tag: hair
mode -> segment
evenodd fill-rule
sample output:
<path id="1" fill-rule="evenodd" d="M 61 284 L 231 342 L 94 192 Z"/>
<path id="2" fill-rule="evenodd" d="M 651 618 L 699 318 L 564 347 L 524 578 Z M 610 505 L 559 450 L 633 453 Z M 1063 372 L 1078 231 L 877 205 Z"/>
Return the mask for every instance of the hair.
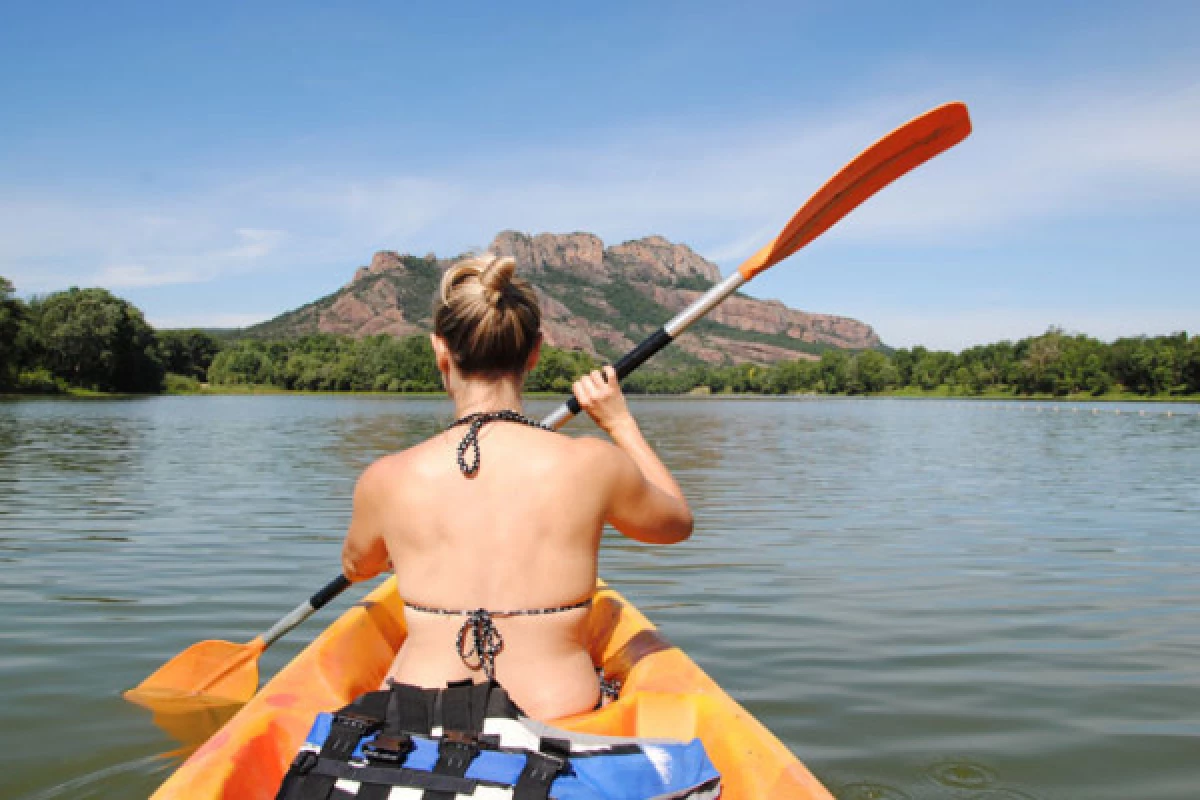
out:
<path id="1" fill-rule="evenodd" d="M 529 282 L 515 276 L 516 261 L 512 258 L 486 253 L 461 260 L 443 274 L 438 292 L 434 299 L 434 331 L 446 341 L 457 368 L 465 374 L 509 374 L 522 372 L 539 339 L 541 313 L 537 295 Z"/>

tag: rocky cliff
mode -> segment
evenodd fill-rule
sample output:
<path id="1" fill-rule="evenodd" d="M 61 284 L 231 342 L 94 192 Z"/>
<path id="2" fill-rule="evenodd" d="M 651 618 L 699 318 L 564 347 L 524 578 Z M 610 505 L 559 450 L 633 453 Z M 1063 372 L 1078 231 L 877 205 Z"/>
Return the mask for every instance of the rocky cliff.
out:
<path id="1" fill-rule="evenodd" d="M 606 248 L 597 236 L 587 233 L 530 235 L 506 230 L 496 237 L 489 249 L 518 260 L 518 273 L 534 281 L 541 298 L 546 342 L 560 348 L 581 349 L 605 359 L 614 359 L 687 305 L 721 277 L 718 267 L 684 246 L 655 235 Z M 757 300 L 740 294 L 730 298 L 678 341 L 679 350 L 655 359 L 666 364 L 759 362 L 768 363 L 786 359 L 814 358 L 825 348 L 867 349 L 880 346 L 879 338 L 869 326 L 854 319 L 794 310 L 775 300 Z M 453 259 L 442 260 L 431 254 L 421 257 L 384 251 L 376 253 L 369 265 L 358 269 L 350 283 L 331 295 L 248 330 L 251 335 L 270 337 L 322 332 L 362 336 L 382 333 L 404 336 L 430 329 L 431 299 L 441 272 Z"/>

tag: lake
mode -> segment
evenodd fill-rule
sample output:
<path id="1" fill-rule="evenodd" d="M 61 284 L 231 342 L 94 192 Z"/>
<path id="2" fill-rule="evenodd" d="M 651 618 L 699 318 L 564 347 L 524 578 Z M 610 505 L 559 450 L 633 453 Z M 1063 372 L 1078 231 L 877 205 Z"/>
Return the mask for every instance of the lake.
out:
<path id="1" fill-rule="evenodd" d="M 698 526 L 691 541 L 671 547 L 646 546 L 609 534 L 602 553 L 601 573 L 790 747 L 841 800 L 1195 799 L 1200 786 L 1200 406 L 877 399 L 633 399 L 642 427 L 693 502 Z M 328 395 L 4 401 L 0 409 L 0 797 L 44 798 L 145 797 L 177 765 L 179 744 L 119 695 L 172 655 L 199 639 L 249 640 L 336 574 L 354 479 L 370 460 L 428 436 L 451 419 L 445 399 Z M 364 590 L 359 587 L 276 645 L 262 662 L 269 676 Z M 531 413 L 546 414 L 554 404 L 535 400 Z M 596 432 L 578 420 L 571 433 Z"/>

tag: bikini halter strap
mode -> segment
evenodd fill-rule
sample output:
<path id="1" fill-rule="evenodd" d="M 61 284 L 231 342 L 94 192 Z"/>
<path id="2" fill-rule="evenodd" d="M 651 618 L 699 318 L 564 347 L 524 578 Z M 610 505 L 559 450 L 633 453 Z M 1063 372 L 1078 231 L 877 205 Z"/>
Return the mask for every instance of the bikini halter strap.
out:
<path id="1" fill-rule="evenodd" d="M 554 430 L 513 410 L 503 410 L 472 413 L 455 420 L 447 426 L 446 431 L 461 425 L 468 425 L 468 430 L 459 444 L 456 453 L 458 466 L 464 476 L 472 477 L 479 471 L 481 456 L 478 438 L 480 430 L 485 424 L 495 421 L 514 422 L 553 432 Z M 471 453 L 471 461 L 466 458 L 469 449 Z"/>

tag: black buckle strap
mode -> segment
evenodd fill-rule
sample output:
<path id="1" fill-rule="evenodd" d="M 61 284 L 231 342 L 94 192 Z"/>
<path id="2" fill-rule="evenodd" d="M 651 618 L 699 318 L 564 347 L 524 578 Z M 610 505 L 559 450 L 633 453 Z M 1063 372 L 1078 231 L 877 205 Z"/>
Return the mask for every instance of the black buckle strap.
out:
<path id="1" fill-rule="evenodd" d="M 387 728 L 389 732 L 400 732 L 412 734 L 429 735 L 432 727 L 435 693 L 405 684 L 393 683 L 390 688 L 386 714 L 389 721 Z"/>
<path id="2" fill-rule="evenodd" d="M 456 777 L 464 776 L 471 763 L 481 752 L 480 742 L 473 733 L 455 730 L 445 730 L 439 744 L 437 761 L 432 770 L 433 775 Z M 435 790 L 428 790 L 423 793 L 423 800 L 452 800 L 453 795 Z"/>
<path id="3" fill-rule="evenodd" d="M 351 710 L 343 709 L 335 714 L 331 723 L 330 731 L 320 751 L 321 757 L 344 759 L 349 759 L 363 738 L 381 729 L 383 724 L 383 720 Z"/>
<path id="4" fill-rule="evenodd" d="M 380 734 L 363 746 L 363 755 L 369 764 L 384 766 L 398 766 L 403 763 L 408 754 L 412 752 L 415 746 L 411 737 L 406 734 Z"/>
<path id="5" fill-rule="evenodd" d="M 474 684 L 469 680 L 448 683 L 446 689 L 439 691 L 441 724 L 446 731 L 479 733 L 480 724 L 476 722 L 474 710 Z"/>
<path id="6" fill-rule="evenodd" d="M 527 757 L 526 763 L 514 786 L 513 800 L 548 800 L 550 789 L 557 777 L 567 771 L 570 748 L 569 742 L 557 739 L 543 738 L 540 743 L 539 752 L 531 752 Z"/>
<path id="7" fill-rule="evenodd" d="M 446 731 L 439 745 L 439 757 L 433 769 L 433 773 L 460 776 L 464 774 L 472 761 L 478 756 L 481 751 L 480 743 L 474 734 L 460 731 Z"/>
<path id="8" fill-rule="evenodd" d="M 307 750 L 301 750 L 293 760 L 291 769 L 296 775 L 303 776 L 308 775 L 317 764 L 319 759 L 317 753 Z"/>

